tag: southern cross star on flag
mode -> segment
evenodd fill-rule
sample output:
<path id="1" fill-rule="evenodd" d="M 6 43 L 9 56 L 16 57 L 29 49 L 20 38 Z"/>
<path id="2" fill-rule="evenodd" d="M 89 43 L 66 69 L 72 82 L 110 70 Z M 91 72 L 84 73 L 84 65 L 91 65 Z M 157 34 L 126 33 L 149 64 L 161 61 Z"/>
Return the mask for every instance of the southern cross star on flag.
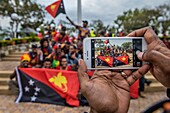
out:
<path id="1" fill-rule="evenodd" d="M 113 67 L 113 61 L 114 61 L 113 57 L 107 56 L 100 56 L 96 57 L 103 61 L 107 63 L 110 67 Z"/>
<path id="2" fill-rule="evenodd" d="M 54 18 L 60 14 L 61 13 L 66 14 L 64 5 L 63 0 L 57 0 L 56 2 L 52 3 L 52 4 L 47 6 L 45 9 L 50 15 Z"/>

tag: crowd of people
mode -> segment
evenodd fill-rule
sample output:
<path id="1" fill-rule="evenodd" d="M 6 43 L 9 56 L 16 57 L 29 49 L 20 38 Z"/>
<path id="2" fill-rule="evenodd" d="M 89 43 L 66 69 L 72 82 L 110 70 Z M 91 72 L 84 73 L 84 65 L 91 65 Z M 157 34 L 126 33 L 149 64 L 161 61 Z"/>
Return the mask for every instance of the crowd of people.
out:
<path id="1" fill-rule="evenodd" d="M 97 61 L 96 65 L 99 66 L 109 66 L 108 64 L 104 62 L 101 58 L 102 56 L 110 58 L 111 56 L 113 59 L 113 65 L 112 63 L 111 67 L 122 66 L 120 65 L 125 65 L 129 64 L 131 60 L 130 59 L 129 54 L 128 56 L 127 51 L 120 47 L 116 47 L 115 45 L 111 46 L 104 46 L 100 51 L 99 49 L 99 53 L 97 57 L 96 58 L 96 63 Z M 119 58 L 125 58 L 122 60 L 126 61 L 127 59 L 127 63 L 124 63 L 116 59 Z"/>
<path id="2" fill-rule="evenodd" d="M 79 33 L 78 38 L 72 37 L 71 37 L 66 33 L 67 29 L 67 28 L 63 26 L 59 32 L 55 28 L 51 28 L 49 25 L 46 29 L 47 32 L 46 32 L 45 36 L 43 36 L 39 35 L 41 39 L 40 44 L 33 44 L 31 47 L 31 51 L 21 56 L 21 62 L 19 66 L 17 67 L 30 68 L 41 68 L 54 69 L 61 70 L 74 71 L 78 71 L 78 60 L 83 58 L 83 39 L 89 36 L 90 36 L 90 31 L 87 27 L 88 23 L 87 21 L 83 21 L 83 25 L 82 27 L 74 24 L 71 20 L 70 20 L 73 26 L 74 25 L 79 31 Z M 106 55 L 114 57 L 117 56 L 123 55 L 128 56 L 126 52 L 124 50 L 118 49 L 114 49 L 114 54 L 109 50 L 112 48 L 106 48 L 104 49 L 109 51 L 100 51 L 100 55 Z M 88 99 L 93 97 L 94 96 L 88 95 L 87 96 L 85 92 L 84 94 L 90 104 L 93 99 Z M 14 72 L 10 77 L 11 80 L 16 77 L 16 73 Z M 96 108 L 96 105 L 92 105 L 94 109 L 91 109 L 95 111 L 100 111 L 100 109 Z M 166 46 L 170 45 L 169 39 L 168 41 L 163 40 Z M 103 36 L 102 31 L 101 34 L 96 35 L 98 36 Z M 84 68 L 80 68 L 79 70 L 80 70 L 83 71 L 82 73 L 86 72 L 82 70 L 80 69 L 86 69 Z M 112 94 L 111 96 L 107 96 L 109 100 L 111 97 L 112 99 Z M 15 82 L 10 84 L 15 84 L 17 87 L 17 83 Z M 130 104 L 128 99 L 126 104 Z M 127 111 L 128 108 L 127 108 L 122 112 Z M 80 66 L 81 67 L 83 67 L 82 62 Z M 79 72 L 79 76 L 82 76 L 81 75 L 80 71 Z M 80 83 L 82 82 L 81 77 L 80 78 Z M 139 73 L 141 74 L 145 74 L 144 72 Z M 106 90 L 109 91 L 111 89 L 107 88 L 105 88 L 109 90 Z M 97 74 L 101 74 L 99 71 Z M 136 79 L 133 76 L 132 79 Z M 120 109 L 116 109 L 118 110 L 122 111 Z M 106 92 L 106 91 L 102 91 L 102 92 Z M 97 97 L 101 97 L 100 95 Z M 113 102 L 117 103 L 115 101 L 115 100 Z M 96 101 L 96 99 L 93 100 Z M 121 99 L 118 100 L 121 101 Z M 108 105 L 108 103 L 105 104 Z M 129 85 L 130 81 L 128 84 Z"/>
<path id="3" fill-rule="evenodd" d="M 61 70 L 73 71 L 77 71 L 78 69 L 78 61 L 79 59 L 83 59 L 83 39 L 87 37 L 110 37 L 114 35 L 103 30 L 99 31 L 96 35 L 94 29 L 90 30 L 88 28 L 88 21 L 83 21 L 83 25 L 81 26 L 76 25 L 73 21 L 72 22 L 68 16 L 67 18 L 74 27 L 78 30 L 79 30 L 78 37 L 70 36 L 70 34 L 67 34 L 67 28 L 63 25 L 60 30 L 58 30 L 54 27 L 52 27 L 49 25 L 45 28 L 45 32 L 43 33 L 39 32 L 37 36 L 41 39 L 39 43 L 40 44 L 33 44 L 31 47 L 31 51 L 21 56 L 21 62 L 19 66 L 17 67 L 32 68 L 45 68 Z M 104 46 L 99 55 L 97 56 L 106 56 L 115 57 L 124 56 L 128 56 L 128 63 L 130 62 L 129 55 L 126 53 L 131 51 L 125 50 L 120 47 L 116 47 L 115 45 L 111 46 Z M 119 60 L 115 60 L 114 59 L 113 66 L 118 66 L 123 64 L 117 61 Z M 103 66 L 102 60 L 96 58 L 97 62 L 97 66 L 98 66 L 102 64 Z M 170 41 L 163 40 L 166 45 L 170 44 L 168 42 Z M 11 81 L 16 75 L 15 72 L 11 77 Z M 121 31 L 119 36 L 124 36 L 124 35 L 123 31 Z M 41 34 L 45 34 L 44 36 Z"/>
<path id="4" fill-rule="evenodd" d="M 77 38 L 68 34 L 67 33 L 67 28 L 64 26 L 60 27 L 62 28 L 58 30 L 53 26 L 53 27 L 49 25 L 43 29 L 45 29 L 45 32 L 43 33 L 40 31 L 39 30 L 38 37 L 41 39 L 39 44 L 33 44 L 29 53 L 24 54 L 21 58 L 21 63 L 20 67 L 39 68 L 48 68 L 64 70 L 71 71 L 77 71 L 78 67 L 78 60 L 83 58 L 83 39 L 87 37 L 94 37 L 99 36 L 97 37 L 104 36 L 111 36 L 106 31 L 102 30 L 97 34 L 96 35 L 93 29 L 90 31 L 88 28 L 88 21 L 84 20 L 82 26 L 77 25 L 68 17 L 66 17 L 74 27 L 78 30 L 79 30 L 78 36 Z M 123 35 L 123 33 L 119 33 L 122 35 Z M 44 37 L 42 34 L 45 34 Z"/>
<path id="5" fill-rule="evenodd" d="M 19 66 L 17 67 L 22 68 L 40 68 L 53 69 L 60 70 L 73 71 L 77 71 L 78 69 L 78 60 L 83 58 L 83 39 L 89 36 L 90 36 L 90 32 L 87 27 L 88 23 L 87 21 L 83 21 L 83 26 L 80 26 L 76 25 L 70 20 L 73 25 L 79 30 L 79 33 L 77 38 L 73 37 L 69 37 L 71 36 L 65 32 L 67 32 L 67 28 L 64 26 L 62 26 L 60 30 L 58 30 L 54 27 L 51 27 L 49 24 L 46 28 L 45 26 L 45 31 L 44 33 L 40 32 L 38 34 L 39 39 L 40 37 L 40 42 L 35 44 L 32 44 L 29 52 L 21 56 L 21 61 Z M 17 81 L 13 79 L 17 78 L 16 77 L 16 73 L 14 70 L 14 73 L 10 75 L 10 80 L 9 84 L 11 88 L 18 87 Z M 44 36 L 41 34 L 45 34 Z"/>
<path id="6" fill-rule="evenodd" d="M 77 39 L 73 37 L 72 39 L 69 35 L 69 34 L 66 33 L 66 29 L 67 30 L 65 26 L 62 26 L 61 30 L 58 32 L 55 28 L 51 28 L 49 25 L 46 29 L 47 32 L 46 32 L 45 36 L 41 38 L 39 46 L 38 44 L 33 44 L 30 52 L 25 54 L 21 57 L 21 63 L 25 63 L 27 65 L 25 65 L 26 67 L 39 68 L 50 68 L 62 70 L 73 71 L 77 71 L 78 61 L 79 59 L 83 58 L 83 51 L 82 38 L 84 38 L 84 35 L 83 37 L 79 35 L 80 37 Z"/>

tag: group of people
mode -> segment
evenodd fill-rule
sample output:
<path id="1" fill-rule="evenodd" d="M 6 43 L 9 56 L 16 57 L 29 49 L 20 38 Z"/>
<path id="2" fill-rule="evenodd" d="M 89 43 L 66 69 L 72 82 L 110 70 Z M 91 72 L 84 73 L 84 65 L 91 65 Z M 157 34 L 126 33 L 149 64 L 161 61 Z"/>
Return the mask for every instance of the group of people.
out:
<path id="1" fill-rule="evenodd" d="M 108 56 L 115 57 L 120 56 L 127 55 L 127 51 L 123 48 L 119 47 L 117 47 L 114 45 L 112 46 L 104 46 L 100 51 L 100 55 L 103 56 Z"/>
<path id="2" fill-rule="evenodd" d="M 29 68 L 44 68 L 64 70 L 71 71 L 76 71 L 77 69 L 78 63 L 78 59 L 82 58 L 82 46 L 81 48 L 77 48 L 76 45 L 72 44 L 64 44 L 66 43 L 55 45 L 52 47 L 49 40 L 45 38 L 43 38 L 40 42 L 40 46 L 33 44 L 32 47 L 31 51 L 29 53 L 25 53 L 21 58 L 21 65 L 19 66 L 24 67 L 22 66 Z"/>
<path id="3" fill-rule="evenodd" d="M 17 67 L 22 68 L 41 68 L 52 69 L 70 71 L 77 71 L 78 69 L 78 60 L 83 58 L 83 39 L 89 36 L 90 32 L 87 27 L 88 23 L 87 21 L 83 21 L 83 26 L 79 26 L 75 24 L 68 18 L 71 23 L 79 30 L 78 38 L 73 37 L 69 37 L 71 36 L 65 32 L 67 32 L 67 28 L 64 26 L 63 25 L 59 31 L 58 31 L 54 28 L 56 27 L 51 27 L 50 25 L 45 28 L 45 34 L 46 35 L 42 36 L 43 33 L 38 32 L 38 37 L 41 39 L 39 43 L 33 44 L 31 46 L 31 51 L 28 52 L 21 56 L 21 61 L 19 66 Z M 16 77 L 16 73 L 14 70 L 14 73 L 10 75 L 10 80 L 9 84 L 13 87 L 14 86 L 18 87 L 17 82 L 18 81 L 14 80 Z"/>
<path id="4" fill-rule="evenodd" d="M 116 48 L 115 45 L 112 47 L 108 46 L 106 47 L 105 45 L 104 49 L 100 50 L 98 56 L 96 58 L 96 63 L 97 61 L 96 65 L 99 66 L 109 66 L 114 67 L 118 66 L 125 65 L 129 64 L 131 60 L 130 59 L 129 55 L 127 54 L 126 50 L 124 50 L 121 48 Z M 113 62 L 112 65 L 110 65 L 105 61 L 104 61 L 100 58 L 103 57 L 103 56 L 107 58 L 111 58 L 109 57 L 113 58 Z M 123 59 L 122 61 L 117 59 L 118 58 L 123 58 Z M 123 62 L 125 61 L 126 63 Z"/>
<path id="5" fill-rule="evenodd" d="M 67 34 L 67 28 L 64 26 L 63 25 L 59 31 L 58 31 L 54 28 L 56 27 L 51 27 L 50 25 L 45 28 L 45 34 L 46 35 L 42 36 L 43 33 L 39 32 L 37 36 L 41 39 L 40 44 L 33 44 L 30 52 L 25 54 L 21 57 L 21 61 L 22 61 L 20 66 L 22 67 L 24 63 L 25 68 L 26 67 L 39 68 L 49 68 L 65 70 L 72 71 L 77 71 L 78 67 L 78 60 L 83 58 L 83 39 L 92 35 L 91 31 L 88 28 L 88 21 L 83 21 L 82 20 L 83 24 L 82 26 L 77 25 L 68 17 L 66 17 L 75 28 L 79 30 L 78 37 L 76 38 Z M 107 33 L 101 30 L 101 32 L 99 32 L 98 36 L 106 36 Z M 115 54 L 119 52 L 117 51 L 119 50 L 115 49 L 116 50 L 114 55 L 117 55 Z"/>

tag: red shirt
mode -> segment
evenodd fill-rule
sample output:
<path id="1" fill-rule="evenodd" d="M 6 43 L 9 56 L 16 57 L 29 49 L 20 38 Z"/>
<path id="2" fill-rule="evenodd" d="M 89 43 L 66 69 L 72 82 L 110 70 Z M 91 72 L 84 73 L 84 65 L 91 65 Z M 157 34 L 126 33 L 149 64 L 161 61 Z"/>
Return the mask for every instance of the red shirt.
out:
<path id="1" fill-rule="evenodd" d="M 60 33 L 58 34 L 54 37 L 54 40 L 59 43 L 70 42 L 70 38 L 67 34 L 63 37 Z"/>
<path id="2" fill-rule="evenodd" d="M 54 31 L 51 33 L 52 37 L 54 37 L 58 34 L 60 34 L 56 31 Z"/>
<path id="3" fill-rule="evenodd" d="M 72 70 L 71 66 L 67 66 L 66 70 L 68 71 L 72 71 Z M 61 70 L 60 66 L 57 66 L 56 68 L 57 70 Z"/>

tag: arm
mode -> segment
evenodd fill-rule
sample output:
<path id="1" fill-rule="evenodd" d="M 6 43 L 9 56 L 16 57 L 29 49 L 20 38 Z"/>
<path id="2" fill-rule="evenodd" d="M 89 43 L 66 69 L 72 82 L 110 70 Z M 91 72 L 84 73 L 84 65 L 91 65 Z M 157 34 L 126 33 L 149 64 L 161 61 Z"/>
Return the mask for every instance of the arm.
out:
<path id="1" fill-rule="evenodd" d="M 76 27 L 78 29 L 80 29 L 80 26 L 76 25 L 67 15 L 66 17 L 72 25 Z"/>
<path id="2" fill-rule="evenodd" d="M 14 71 L 10 76 L 10 80 L 11 80 L 16 77 L 16 72 Z"/>

